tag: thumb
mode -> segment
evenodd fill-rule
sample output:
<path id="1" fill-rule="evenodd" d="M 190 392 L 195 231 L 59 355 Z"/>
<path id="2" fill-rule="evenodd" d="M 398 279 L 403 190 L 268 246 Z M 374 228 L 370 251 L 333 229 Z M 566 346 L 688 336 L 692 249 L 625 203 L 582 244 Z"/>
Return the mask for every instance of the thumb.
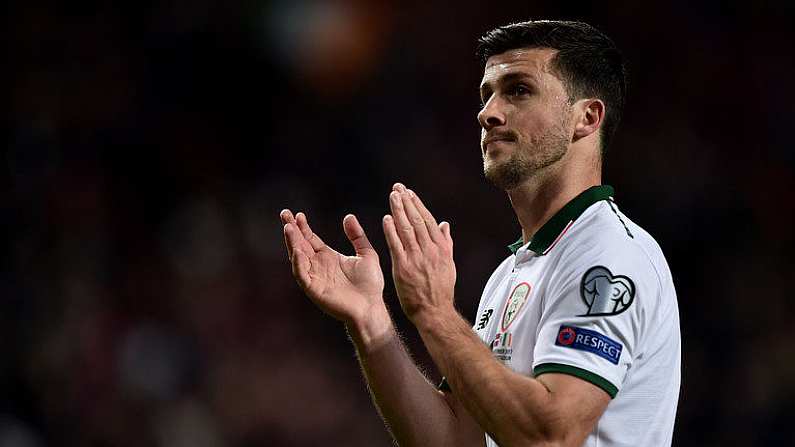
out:
<path id="1" fill-rule="evenodd" d="M 357 218 L 351 214 L 347 214 L 343 220 L 343 229 L 347 237 L 353 246 L 357 255 L 365 256 L 368 255 L 377 255 L 366 235 Z"/>

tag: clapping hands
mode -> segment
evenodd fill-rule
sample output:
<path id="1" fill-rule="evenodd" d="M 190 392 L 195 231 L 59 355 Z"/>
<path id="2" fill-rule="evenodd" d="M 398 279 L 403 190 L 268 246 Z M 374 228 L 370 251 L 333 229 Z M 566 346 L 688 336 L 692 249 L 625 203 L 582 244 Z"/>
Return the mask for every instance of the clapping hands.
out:
<path id="1" fill-rule="evenodd" d="M 291 210 L 283 210 L 280 215 L 284 228 L 285 243 L 296 281 L 312 301 L 328 314 L 348 324 L 359 325 L 371 315 L 374 308 L 383 307 L 383 293 L 384 281 L 377 254 L 355 216 L 347 215 L 343 220 L 343 229 L 355 251 L 354 255 L 346 256 L 329 247 L 311 229 L 304 213 L 293 214 Z M 383 218 L 383 228 L 391 256 L 393 277 L 402 308 L 411 321 L 442 308 L 453 308 L 456 271 L 453 256 L 453 243 L 448 222 L 438 224 L 416 193 L 397 182 L 389 196 L 391 213 Z"/>

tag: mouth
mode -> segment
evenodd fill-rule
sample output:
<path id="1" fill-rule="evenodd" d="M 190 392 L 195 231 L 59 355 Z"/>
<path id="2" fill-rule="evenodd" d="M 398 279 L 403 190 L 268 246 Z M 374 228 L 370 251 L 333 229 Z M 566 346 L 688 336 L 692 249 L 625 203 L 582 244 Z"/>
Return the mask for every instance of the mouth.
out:
<path id="1" fill-rule="evenodd" d="M 517 140 L 511 136 L 505 135 L 495 135 L 485 138 L 482 142 L 482 149 L 484 154 L 487 153 L 490 145 L 493 146 L 496 144 L 500 144 L 513 143 Z"/>

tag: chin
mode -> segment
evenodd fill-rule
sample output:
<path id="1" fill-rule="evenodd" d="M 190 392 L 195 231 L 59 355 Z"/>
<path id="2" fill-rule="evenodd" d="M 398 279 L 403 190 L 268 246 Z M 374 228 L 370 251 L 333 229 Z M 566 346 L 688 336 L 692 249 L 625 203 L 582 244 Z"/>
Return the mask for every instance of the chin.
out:
<path id="1" fill-rule="evenodd" d="M 488 164 L 484 163 L 484 175 L 487 180 L 502 190 L 509 191 L 517 187 L 527 178 L 527 174 L 524 170 L 518 169 L 516 165 L 508 162 L 500 163 L 501 164 L 493 163 Z"/>

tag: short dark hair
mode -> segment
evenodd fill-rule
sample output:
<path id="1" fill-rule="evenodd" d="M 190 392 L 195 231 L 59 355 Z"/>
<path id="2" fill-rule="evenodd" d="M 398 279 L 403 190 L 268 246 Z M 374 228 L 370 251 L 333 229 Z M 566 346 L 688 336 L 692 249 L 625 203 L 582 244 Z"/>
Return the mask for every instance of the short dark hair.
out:
<path id="1" fill-rule="evenodd" d="M 541 20 L 521 22 L 498 27 L 488 32 L 478 40 L 477 54 L 484 65 L 489 58 L 513 49 L 528 48 L 546 48 L 558 50 L 552 61 L 552 68 L 566 87 L 569 97 L 572 101 L 583 98 L 599 98 L 606 104 L 606 111 L 600 140 L 602 153 L 604 153 L 621 119 L 625 101 L 627 85 L 627 71 L 625 59 L 612 40 L 591 25 L 582 22 Z"/>

